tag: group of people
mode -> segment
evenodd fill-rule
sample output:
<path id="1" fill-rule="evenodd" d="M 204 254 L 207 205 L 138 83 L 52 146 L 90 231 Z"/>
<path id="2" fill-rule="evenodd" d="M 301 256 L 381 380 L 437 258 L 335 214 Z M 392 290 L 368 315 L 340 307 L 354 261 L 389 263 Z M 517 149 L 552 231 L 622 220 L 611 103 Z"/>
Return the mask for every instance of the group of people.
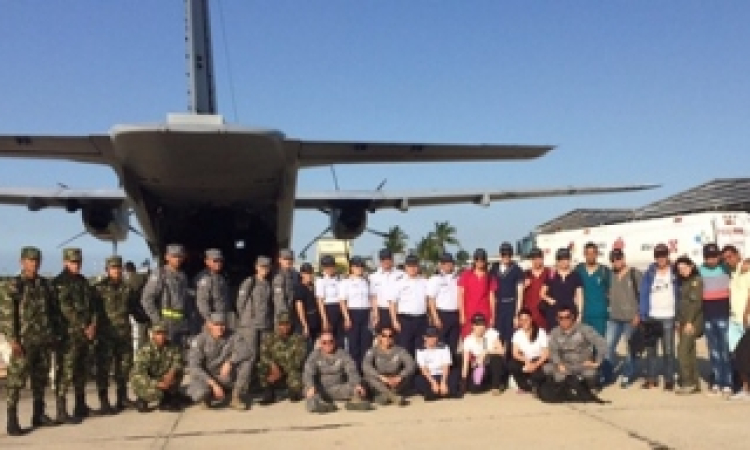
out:
<path id="1" fill-rule="evenodd" d="M 417 256 L 407 255 L 403 269 L 395 267 L 390 250 L 379 252 L 379 269 L 368 275 L 361 257 L 350 258 L 348 275 L 339 275 L 333 257 L 321 257 L 319 277 L 307 262 L 296 269 L 292 250 L 280 250 L 277 261 L 263 255 L 256 259 L 254 274 L 242 282 L 235 299 L 228 281 L 222 274 L 223 256 L 217 248 L 205 251 L 205 270 L 194 279 L 195 296 L 181 267 L 185 253 L 181 245 L 168 245 L 164 265 L 151 273 L 142 288 L 127 281 L 120 256 L 106 260 L 107 275 L 93 286 L 80 274 L 82 250 L 64 249 L 64 272 L 50 281 L 39 276 L 41 252 L 29 246 L 21 251 L 21 274 L 0 285 L 0 332 L 8 338 L 12 351 L 8 373 L 8 435 L 23 435 L 17 408 L 21 390 L 30 378 L 33 402 L 32 425 L 36 427 L 76 424 L 91 415 L 109 415 L 125 409 L 179 411 L 188 402 L 209 408 L 223 404 L 242 411 L 250 406 L 251 382 L 261 389 L 260 405 L 275 403 L 278 388 L 285 387 L 290 401 L 303 401 L 310 412 L 325 413 L 337 410 L 336 401 L 345 401 L 348 410 L 370 410 L 374 403 L 407 405 L 406 396 L 415 391 L 429 401 L 487 391 L 499 396 L 513 381 L 521 393 L 535 393 L 542 383 L 560 383 L 573 377 L 593 390 L 615 381 L 616 348 L 623 336 L 629 344 L 619 383 L 625 388 L 635 382 L 639 335 L 646 352 L 645 389 L 659 386 L 656 345 L 661 341 L 664 390 L 675 390 L 675 334 L 679 335 L 679 394 L 699 392 L 695 339 L 706 334 L 712 370 L 710 393 L 736 399 L 750 399 L 750 334 L 744 334 L 750 311 L 750 262 L 742 262 L 737 248 L 706 245 L 702 266 L 683 256 L 671 263 L 667 246 L 655 246 L 655 261 L 644 274 L 628 266 L 621 248 L 610 252 L 610 267 L 598 263 L 599 249 L 591 242 L 584 249 L 585 262 L 573 267 L 569 249 L 558 249 L 554 268 L 545 267 L 540 249 L 531 250 L 531 269 L 523 270 L 513 258 L 513 246 L 502 243 L 499 263 L 490 266 L 486 250 L 476 249 L 471 267 L 459 272 L 450 253 L 442 254 L 436 273 L 424 277 Z M 84 389 L 90 364 L 95 365 L 100 408 L 94 411 L 87 406 Z M 56 418 L 46 416 L 44 395 L 54 354 Z M 133 354 L 131 318 L 150 327 L 149 340 Z M 109 403 L 110 373 L 116 382 L 116 402 Z M 191 326 L 187 314 L 191 309 L 199 316 L 199 327 Z M 71 414 L 66 402 L 71 385 L 75 396 Z M 180 390 L 186 370 L 189 378 L 186 390 Z M 128 399 L 128 382 L 136 400 Z"/>

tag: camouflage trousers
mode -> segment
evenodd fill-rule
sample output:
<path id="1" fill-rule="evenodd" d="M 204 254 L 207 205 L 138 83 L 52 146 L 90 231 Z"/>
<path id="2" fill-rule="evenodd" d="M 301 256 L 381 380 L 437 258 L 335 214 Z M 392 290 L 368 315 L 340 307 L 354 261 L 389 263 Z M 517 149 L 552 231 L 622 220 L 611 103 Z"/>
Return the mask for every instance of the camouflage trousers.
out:
<path id="1" fill-rule="evenodd" d="M 109 386 L 109 375 L 113 369 L 115 382 L 118 386 L 126 384 L 134 363 L 134 353 L 131 332 L 126 329 L 116 333 L 111 333 L 99 339 L 96 348 L 96 382 L 98 390 L 106 390 Z"/>
<path id="2" fill-rule="evenodd" d="M 69 339 L 58 346 L 55 355 L 55 389 L 57 397 L 65 397 L 72 385 L 77 390 L 83 390 L 88 378 L 88 371 L 94 361 L 94 356 L 93 351 L 95 348 L 93 342 L 82 339 Z"/>
<path id="3" fill-rule="evenodd" d="M 280 355 L 280 357 L 274 358 L 273 362 L 278 366 L 282 373 L 282 378 L 274 385 L 285 384 L 288 389 L 302 392 L 303 387 L 302 374 L 302 368 Z M 270 373 L 271 369 L 270 363 L 259 361 L 256 366 L 257 376 L 261 387 L 266 388 L 271 386 L 267 379 Z"/>
<path id="4" fill-rule="evenodd" d="M 40 345 L 29 345 L 24 348 L 25 354 L 21 357 L 11 356 L 7 370 L 6 386 L 8 407 L 16 407 L 20 398 L 20 391 L 26 386 L 27 378 L 30 382 L 33 399 L 38 400 L 43 399 L 45 390 L 48 384 L 50 368 L 50 364 L 51 354 L 48 346 Z"/>
<path id="5" fill-rule="evenodd" d="M 164 391 L 158 388 L 157 385 L 161 379 L 161 377 L 155 378 L 133 375 L 130 380 L 132 389 L 136 397 L 149 403 L 156 402 L 160 402 L 164 396 Z M 179 383 L 175 383 L 169 391 L 170 393 L 175 394 L 179 392 Z M 182 379 L 183 373 L 179 371 L 176 375 L 176 379 Z"/>

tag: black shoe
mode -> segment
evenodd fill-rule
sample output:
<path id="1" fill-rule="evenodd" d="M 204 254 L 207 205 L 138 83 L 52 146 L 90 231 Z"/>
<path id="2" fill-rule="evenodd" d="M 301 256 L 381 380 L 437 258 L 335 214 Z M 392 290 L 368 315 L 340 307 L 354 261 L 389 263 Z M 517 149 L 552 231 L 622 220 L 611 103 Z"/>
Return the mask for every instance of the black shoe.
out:
<path id="1" fill-rule="evenodd" d="M 45 404 L 43 400 L 33 400 L 32 426 L 36 428 L 41 427 L 51 427 L 59 425 L 47 415 L 46 416 L 45 409 Z"/>
<path id="2" fill-rule="evenodd" d="M 135 403 L 128 398 L 127 387 L 123 386 L 118 386 L 117 391 L 117 398 L 115 408 L 118 411 L 123 411 L 127 409 L 135 407 Z"/>
<path id="3" fill-rule="evenodd" d="M 85 397 L 85 393 L 79 391 L 75 393 L 75 400 L 73 412 L 73 416 L 80 418 L 81 420 L 90 416 L 92 411 L 90 407 L 86 403 Z"/>
<path id="4" fill-rule="evenodd" d="M 81 423 L 82 419 L 79 417 L 74 415 L 72 416 L 68 414 L 67 410 L 66 399 L 64 398 L 57 398 L 56 403 L 57 414 L 56 419 L 56 423 L 59 425 L 76 425 Z"/>
<path id="5" fill-rule="evenodd" d="M 674 390 L 674 382 L 665 382 L 664 389 L 666 391 L 670 391 L 670 392 Z"/>
<path id="6" fill-rule="evenodd" d="M 7 435 L 14 437 L 22 436 L 28 433 L 30 431 L 27 429 L 21 428 L 18 419 L 17 407 L 8 407 L 7 412 Z"/>
<path id="7" fill-rule="evenodd" d="M 296 390 L 289 390 L 289 399 L 292 403 L 296 403 L 301 401 L 303 398 L 303 396 L 301 392 Z"/>
<path id="8" fill-rule="evenodd" d="M 100 404 L 100 409 L 91 412 L 91 415 L 96 416 L 104 416 L 113 415 L 117 413 L 117 412 L 111 405 L 109 401 L 108 394 L 107 390 L 103 390 L 98 393 Z"/>
<path id="9" fill-rule="evenodd" d="M 165 392 L 163 397 L 158 406 L 158 410 L 165 412 L 181 412 L 182 410 L 180 405 L 179 400 L 176 396 L 169 392 Z"/>
<path id="10" fill-rule="evenodd" d="M 141 413 L 146 413 L 150 412 L 147 402 L 141 399 L 137 399 L 134 403 L 135 403 L 135 407 L 138 412 Z"/>
<path id="11" fill-rule="evenodd" d="M 269 387 L 270 388 L 265 388 L 262 396 L 258 403 L 261 405 L 266 406 L 273 404 L 276 400 L 274 389 Z"/>

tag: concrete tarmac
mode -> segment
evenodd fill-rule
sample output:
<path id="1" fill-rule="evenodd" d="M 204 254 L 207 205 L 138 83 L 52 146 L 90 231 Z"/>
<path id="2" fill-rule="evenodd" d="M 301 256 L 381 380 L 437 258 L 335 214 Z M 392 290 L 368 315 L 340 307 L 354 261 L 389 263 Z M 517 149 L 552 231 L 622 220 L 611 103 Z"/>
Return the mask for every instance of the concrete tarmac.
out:
<path id="1" fill-rule="evenodd" d="M 685 397 L 657 390 L 642 390 L 638 385 L 625 390 L 613 385 L 602 392 L 601 397 L 613 403 L 606 405 L 546 405 L 527 395 L 519 395 L 513 389 L 498 397 L 486 394 L 428 404 L 414 397 L 408 407 L 387 406 L 368 412 L 341 411 L 325 415 L 313 415 L 306 412 L 303 403 L 291 404 L 287 400 L 269 407 L 255 406 L 245 412 L 222 409 L 203 410 L 193 407 L 181 413 L 155 412 L 144 415 L 130 410 L 117 416 L 89 419 L 80 425 L 35 430 L 27 436 L 11 438 L 0 432 L 0 449 L 172 449 L 243 448 L 284 449 L 349 449 L 408 450 L 516 448 L 531 449 L 711 449 L 747 449 L 750 433 L 747 423 L 750 416 L 750 402 L 733 402 L 701 394 Z M 30 419 L 30 399 L 22 399 L 21 422 L 27 427 Z M 91 391 L 88 402 L 93 408 L 98 405 Z M 0 414 L 1 425 L 5 425 L 6 411 L 3 407 Z M 53 403 L 50 399 L 48 413 L 53 414 Z"/>

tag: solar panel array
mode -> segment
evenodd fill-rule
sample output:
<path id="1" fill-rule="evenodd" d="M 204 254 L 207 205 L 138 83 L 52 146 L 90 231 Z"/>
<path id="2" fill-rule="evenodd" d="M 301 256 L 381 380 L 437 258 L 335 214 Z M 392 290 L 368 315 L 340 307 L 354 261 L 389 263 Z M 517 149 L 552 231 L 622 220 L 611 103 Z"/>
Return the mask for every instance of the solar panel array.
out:
<path id="1" fill-rule="evenodd" d="M 711 211 L 750 211 L 750 178 L 729 178 L 727 179 L 716 179 L 637 209 L 576 209 L 549 221 L 537 227 L 536 233 L 546 233 L 625 222 L 625 221 Z"/>

